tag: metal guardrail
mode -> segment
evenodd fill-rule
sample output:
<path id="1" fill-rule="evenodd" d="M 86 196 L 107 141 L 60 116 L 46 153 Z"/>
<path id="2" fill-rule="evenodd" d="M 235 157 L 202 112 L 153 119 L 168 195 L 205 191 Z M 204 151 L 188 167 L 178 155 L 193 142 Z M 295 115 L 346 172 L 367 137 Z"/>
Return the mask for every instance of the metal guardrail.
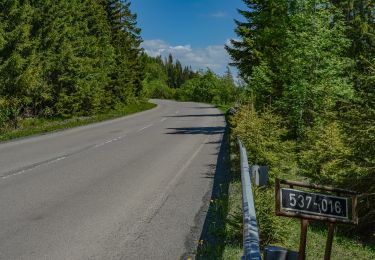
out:
<path id="1" fill-rule="evenodd" d="M 248 162 L 246 150 L 239 138 L 237 139 L 240 150 L 241 168 L 241 175 L 243 199 L 243 243 L 244 253 L 241 259 L 244 260 L 252 260 L 261 259 L 261 256 L 259 244 L 259 236 L 258 227 L 256 219 L 256 213 L 254 204 L 254 200 L 252 191 L 250 169 Z"/>

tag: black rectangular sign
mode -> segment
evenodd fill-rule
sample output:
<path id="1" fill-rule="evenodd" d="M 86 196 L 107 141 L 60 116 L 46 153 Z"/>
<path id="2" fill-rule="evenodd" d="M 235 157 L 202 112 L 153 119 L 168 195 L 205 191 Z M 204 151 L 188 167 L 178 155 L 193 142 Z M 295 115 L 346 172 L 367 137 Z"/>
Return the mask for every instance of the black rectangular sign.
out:
<path id="1" fill-rule="evenodd" d="M 281 208 L 288 211 L 292 211 L 297 213 L 301 213 L 326 217 L 345 219 L 348 219 L 348 203 L 347 198 L 308 192 L 285 188 L 280 189 L 281 197 Z"/>

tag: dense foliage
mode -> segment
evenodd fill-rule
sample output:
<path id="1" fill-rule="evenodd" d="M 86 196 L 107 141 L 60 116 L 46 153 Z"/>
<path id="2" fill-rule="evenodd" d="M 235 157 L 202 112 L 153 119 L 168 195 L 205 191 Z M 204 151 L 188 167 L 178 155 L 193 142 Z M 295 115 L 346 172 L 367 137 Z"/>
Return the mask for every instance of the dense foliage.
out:
<path id="1" fill-rule="evenodd" d="M 81 1 L 75 0 L 42 1 L 24 0 L 0 0 L 0 127 L 9 124 L 16 126 L 18 117 L 54 116 L 90 115 L 113 108 L 118 104 L 131 103 L 141 94 L 143 71 L 141 62 L 140 29 L 136 27 L 136 15 L 130 11 L 130 2 L 118 0 L 85 0 Z"/>
<path id="2" fill-rule="evenodd" d="M 172 55 L 170 54 L 167 59 L 163 60 L 161 56 L 154 57 L 150 57 L 146 55 L 142 56 L 145 69 L 145 75 L 143 83 L 144 87 L 144 95 L 155 98 L 162 98 L 171 99 L 175 98 L 176 93 L 176 89 L 180 88 L 185 82 L 198 76 L 198 73 L 194 72 L 190 67 L 185 67 L 183 68 L 179 60 L 174 61 Z"/>
<path id="3" fill-rule="evenodd" d="M 155 98 L 178 99 L 176 100 L 202 102 L 220 104 L 229 104 L 233 103 L 239 90 L 236 86 L 231 72 L 228 68 L 225 74 L 222 76 L 217 75 L 209 69 L 205 71 L 194 72 L 190 67 L 183 67 L 178 59 L 175 62 L 171 54 L 165 61 L 160 57 L 155 58 L 144 55 L 143 58 L 145 66 L 144 91 L 144 95 L 150 97 Z"/>
<path id="4" fill-rule="evenodd" d="M 245 21 L 236 21 L 238 40 L 234 40 L 226 47 L 246 84 L 242 102 L 252 106 L 242 108 L 235 121 L 239 123 L 235 131 L 243 138 L 249 149 L 258 154 L 261 162 L 277 168 L 274 162 L 283 163 L 287 157 L 291 164 L 284 168 L 284 173 L 297 174 L 296 179 L 307 178 L 314 182 L 356 190 L 364 194 L 360 200 L 360 233 L 370 239 L 374 234 L 375 213 L 373 205 L 375 204 L 375 149 L 375 45 L 374 18 L 375 2 L 367 0 L 351 0 L 339 1 L 317 0 L 244 0 L 248 10 L 240 10 Z M 256 133 L 249 135 L 248 130 L 255 130 L 253 124 L 257 124 L 257 128 L 266 128 L 259 137 Z M 269 117 L 278 119 L 279 125 L 269 125 L 264 119 Z M 280 149 L 280 145 L 289 145 L 289 141 L 293 144 L 291 149 Z M 274 128 L 274 133 L 264 136 L 268 127 Z M 274 176 L 279 176 L 283 173 L 273 170 Z M 247 120 L 248 115 L 253 115 L 254 120 Z M 252 158 L 255 163 L 259 158 Z"/>
<path id="5" fill-rule="evenodd" d="M 234 82 L 232 74 L 228 68 L 226 73 L 222 76 L 218 76 L 209 69 L 204 72 L 200 72 L 197 77 L 193 79 L 188 81 L 184 84 L 182 86 L 177 94 L 179 99 L 184 101 L 191 100 L 198 102 L 212 103 L 217 104 L 226 105 L 231 104 L 235 101 L 237 92 L 239 91 Z"/>

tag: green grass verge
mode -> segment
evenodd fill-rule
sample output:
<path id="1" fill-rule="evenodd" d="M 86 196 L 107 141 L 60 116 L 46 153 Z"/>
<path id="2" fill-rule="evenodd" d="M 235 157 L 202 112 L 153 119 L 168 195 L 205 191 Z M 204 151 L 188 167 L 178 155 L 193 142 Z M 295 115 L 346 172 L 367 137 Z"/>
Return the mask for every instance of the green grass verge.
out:
<path id="1" fill-rule="evenodd" d="M 31 118 L 19 120 L 17 129 L 9 130 L 0 132 L 0 141 L 4 141 L 13 139 L 23 137 L 45 133 L 80 126 L 116 118 L 124 116 L 138 112 L 150 109 L 155 107 L 157 105 L 147 102 L 139 102 L 139 103 L 121 106 L 115 110 L 109 111 L 109 112 L 88 117 L 74 117 L 67 119 L 62 119 L 56 118 L 52 119 L 40 118 Z"/>
<path id="2" fill-rule="evenodd" d="M 232 172 L 231 181 L 229 185 L 229 190 L 228 199 L 229 197 L 228 206 L 228 213 L 226 221 L 226 228 L 228 237 L 223 252 L 222 259 L 236 260 L 240 259 L 243 253 L 242 244 L 242 227 L 243 229 L 242 220 L 242 187 L 239 172 Z"/>
<path id="3" fill-rule="evenodd" d="M 331 256 L 331 260 L 346 260 L 359 259 L 368 260 L 375 259 L 375 247 L 373 246 L 361 244 L 358 239 L 353 238 L 349 238 L 339 234 L 336 231 L 334 239 Z M 314 222 L 310 222 L 307 239 L 306 255 L 307 259 L 323 259 L 324 255 L 325 245 L 327 237 L 327 226 L 323 224 Z M 284 232 L 286 236 L 286 240 L 281 243 L 276 244 L 276 245 L 291 249 L 298 252 L 300 235 L 300 221 L 296 219 L 291 219 L 286 223 Z"/>
<path id="4" fill-rule="evenodd" d="M 240 259 L 242 252 L 241 240 L 242 232 L 241 197 L 238 197 L 238 191 L 241 191 L 241 182 L 235 178 L 230 181 L 230 182 L 223 185 L 224 189 L 229 188 L 227 191 L 223 191 L 219 197 L 211 201 L 209 213 L 211 216 L 209 223 L 207 240 L 201 240 L 198 247 L 197 259 L 210 259 L 214 260 L 219 259 Z"/>
<path id="5" fill-rule="evenodd" d="M 225 156 L 226 172 L 223 177 L 219 182 L 220 187 L 217 193 L 213 195 L 210 205 L 205 225 L 207 225 L 207 231 L 204 237 L 199 243 L 197 255 L 197 259 L 210 259 L 214 260 L 219 259 L 239 259 L 242 253 L 242 195 L 239 168 L 239 159 L 234 152 L 234 156 L 230 156 L 230 150 L 235 146 L 230 137 L 226 135 L 221 146 L 225 146 Z M 217 107 L 225 113 L 229 107 Z"/>
<path id="6" fill-rule="evenodd" d="M 229 104 L 218 104 L 216 105 L 215 105 L 219 110 L 225 113 L 233 106 Z"/>

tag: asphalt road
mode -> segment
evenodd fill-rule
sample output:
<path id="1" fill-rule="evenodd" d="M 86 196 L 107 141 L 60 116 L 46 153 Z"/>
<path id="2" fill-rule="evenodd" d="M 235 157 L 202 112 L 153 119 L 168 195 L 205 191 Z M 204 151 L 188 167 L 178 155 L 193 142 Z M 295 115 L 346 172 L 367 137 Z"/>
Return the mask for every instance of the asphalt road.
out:
<path id="1" fill-rule="evenodd" d="M 225 126 L 224 117 L 217 109 L 205 104 L 153 100 L 159 105 L 155 109 L 118 119 L 45 135 L 8 142 L 0 143 L 0 259 L 180 259 L 194 251 L 199 238 L 210 198 L 216 164 Z"/>

